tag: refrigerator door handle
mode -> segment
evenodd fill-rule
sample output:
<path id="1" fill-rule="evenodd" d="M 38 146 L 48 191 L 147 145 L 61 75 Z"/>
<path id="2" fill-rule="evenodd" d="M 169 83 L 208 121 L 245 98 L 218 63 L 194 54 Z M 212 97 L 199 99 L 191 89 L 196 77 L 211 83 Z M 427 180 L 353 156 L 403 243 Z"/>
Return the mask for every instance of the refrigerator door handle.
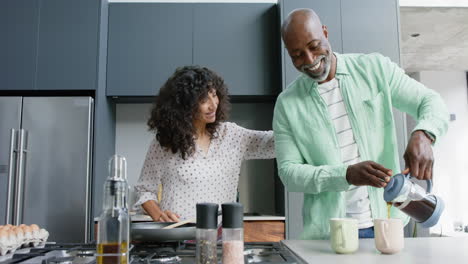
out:
<path id="1" fill-rule="evenodd" d="M 17 178 L 15 182 L 15 191 L 14 210 L 13 221 L 14 225 L 20 225 L 22 220 L 23 200 L 24 177 L 25 159 L 26 150 L 25 149 L 26 136 L 27 134 L 24 129 L 20 129 L 19 132 L 18 142 L 17 155 L 18 159 L 16 171 L 17 171 Z"/>
<path id="2" fill-rule="evenodd" d="M 7 224 L 11 224 L 12 208 L 11 204 L 12 205 L 11 201 L 13 190 L 13 184 L 15 172 L 15 165 L 14 167 L 16 156 L 16 140 L 17 132 L 14 128 L 10 129 L 10 137 L 9 156 L 8 167 L 7 190 L 7 199 L 6 208 L 5 223 Z"/>
<path id="3" fill-rule="evenodd" d="M 91 187 L 91 180 L 90 182 L 92 170 L 91 162 L 93 159 L 92 143 L 93 141 L 93 125 L 94 119 L 93 121 L 94 113 L 94 102 L 93 98 L 89 98 L 88 113 L 88 137 L 87 135 L 88 141 L 87 143 L 88 147 L 87 151 L 89 155 L 87 163 L 86 188 L 86 201 L 85 224 L 85 242 L 89 242 L 90 233 L 91 233 L 90 223 L 91 219 L 90 220 L 91 208 L 91 199 L 92 199 L 90 191 Z"/>

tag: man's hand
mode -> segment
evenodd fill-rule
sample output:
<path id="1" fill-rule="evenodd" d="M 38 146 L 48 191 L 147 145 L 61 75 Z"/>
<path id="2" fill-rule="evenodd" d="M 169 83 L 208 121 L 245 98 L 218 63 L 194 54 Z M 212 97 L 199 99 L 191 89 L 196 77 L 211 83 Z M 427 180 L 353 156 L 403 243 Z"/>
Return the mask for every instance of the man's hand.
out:
<path id="1" fill-rule="evenodd" d="M 413 133 L 412 134 L 407 146 L 406 150 L 404 154 L 405 166 L 404 172 L 410 172 L 411 176 L 413 176 L 421 180 L 428 179 L 432 179 L 432 172 L 434 160 L 433 153 L 431 145 L 432 142 L 423 131 L 418 130 Z"/>
<path id="2" fill-rule="evenodd" d="M 377 187 L 385 187 L 393 174 L 392 170 L 386 168 L 379 164 L 372 161 L 365 161 L 348 166 L 346 174 L 346 178 L 349 183 L 354 185 L 359 186 L 367 185 Z"/>

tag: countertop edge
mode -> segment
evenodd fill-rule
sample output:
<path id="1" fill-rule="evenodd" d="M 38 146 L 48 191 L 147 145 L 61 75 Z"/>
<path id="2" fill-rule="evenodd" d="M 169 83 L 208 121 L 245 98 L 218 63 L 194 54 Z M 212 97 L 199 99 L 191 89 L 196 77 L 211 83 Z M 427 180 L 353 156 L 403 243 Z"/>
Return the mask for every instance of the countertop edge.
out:
<path id="1" fill-rule="evenodd" d="M 244 216 L 243 220 L 246 221 L 285 221 L 285 216 Z M 133 222 L 148 221 L 152 221 L 151 217 L 147 215 L 134 215 L 130 217 Z M 99 217 L 95 217 L 93 222 L 97 222 L 99 219 Z"/>

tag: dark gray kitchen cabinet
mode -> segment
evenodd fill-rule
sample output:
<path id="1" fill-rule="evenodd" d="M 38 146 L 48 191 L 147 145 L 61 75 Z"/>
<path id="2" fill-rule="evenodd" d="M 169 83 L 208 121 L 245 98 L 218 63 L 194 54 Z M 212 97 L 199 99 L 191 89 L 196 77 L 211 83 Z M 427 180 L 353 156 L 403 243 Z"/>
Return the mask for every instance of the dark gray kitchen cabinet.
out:
<path id="1" fill-rule="evenodd" d="M 195 5 L 194 14 L 194 20 L 193 63 L 210 68 L 221 75 L 228 86 L 231 95 L 276 95 L 281 91 L 280 79 L 280 62 L 279 58 L 280 50 L 280 36 L 278 28 L 278 11 L 276 5 L 272 3 L 203 3 Z"/>
<path id="2" fill-rule="evenodd" d="M 39 16 L 39 2 L 27 0 L 4 0 L 0 2 L 0 28 L 2 37 L 0 41 L 0 90 L 33 90 L 35 76 L 38 29 L 37 28 Z"/>
<path id="3" fill-rule="evenodd" d="M 340 53 L 342 52 L 342 38 L 341 34 L 342 28 L 342 24 L 340 14 L 340 0 L 330 0 L 326 1 L 320 0 L 296 0 L 292 1 L 284 0 L 280 2 L 281 22 L 282 23 L 289 13 L 295 9 L 300 8 L 312 8 L 319 16 L 323 25 L 327 26 L 329 40 L 333 51 Z M 284 47 L 284 43 L 282 41 L 282 58 L 284 67 L 283 80 L 283 87 L 285 88 L 300 74 L 293 65 L 287 51 Z"/>
<path id="4" fill-rule="evenodd" d="M 384 1 L 362 0 L 357 5 L 355 1 L 349 0 L 341 0 L 342 9 L 341 13 L 342 27 L 343 53 L 365 53 L 378 52 L 388 57 L 395 62 L 399 64 L 400 60 L 399 39 L 398 41 L 399 32 L 398 21 L 399 7 L 397 1 Z"/>
<path id="5" fill-rule="evenodd" d="M 37 80 L 36 89 L 41 90 L 96 90 L 98 69 L 97 60 L 98 55 L 100 4 L 100 0 L 40 0 L 40 20 L 38 25 L 39 31 L 37 65 Z"/>
<path id="6" fill-rule="evenodd" d="M 192 64 L 193 32 L 193 5 L 180 3 L 114 3 L 109 6 L 107 89 L 107 96 L 154 96 L 177 67 Z"/>

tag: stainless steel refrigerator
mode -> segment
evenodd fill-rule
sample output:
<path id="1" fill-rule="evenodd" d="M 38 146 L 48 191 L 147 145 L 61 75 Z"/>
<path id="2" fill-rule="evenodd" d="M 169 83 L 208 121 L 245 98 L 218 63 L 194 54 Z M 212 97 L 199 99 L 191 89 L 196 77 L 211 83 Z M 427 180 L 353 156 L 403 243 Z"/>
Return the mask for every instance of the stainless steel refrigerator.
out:
<path id="1" fill-rule="evenodd" d="M 90 194 L 92 158 L 93 112 L 93 99 L 89 97 L 9 97 L 0 97 L 0 224 L 37 224 L 50 232 L 49 241 L 64 242 L 83 242 L 88 241 L 90 226 Z"/>

